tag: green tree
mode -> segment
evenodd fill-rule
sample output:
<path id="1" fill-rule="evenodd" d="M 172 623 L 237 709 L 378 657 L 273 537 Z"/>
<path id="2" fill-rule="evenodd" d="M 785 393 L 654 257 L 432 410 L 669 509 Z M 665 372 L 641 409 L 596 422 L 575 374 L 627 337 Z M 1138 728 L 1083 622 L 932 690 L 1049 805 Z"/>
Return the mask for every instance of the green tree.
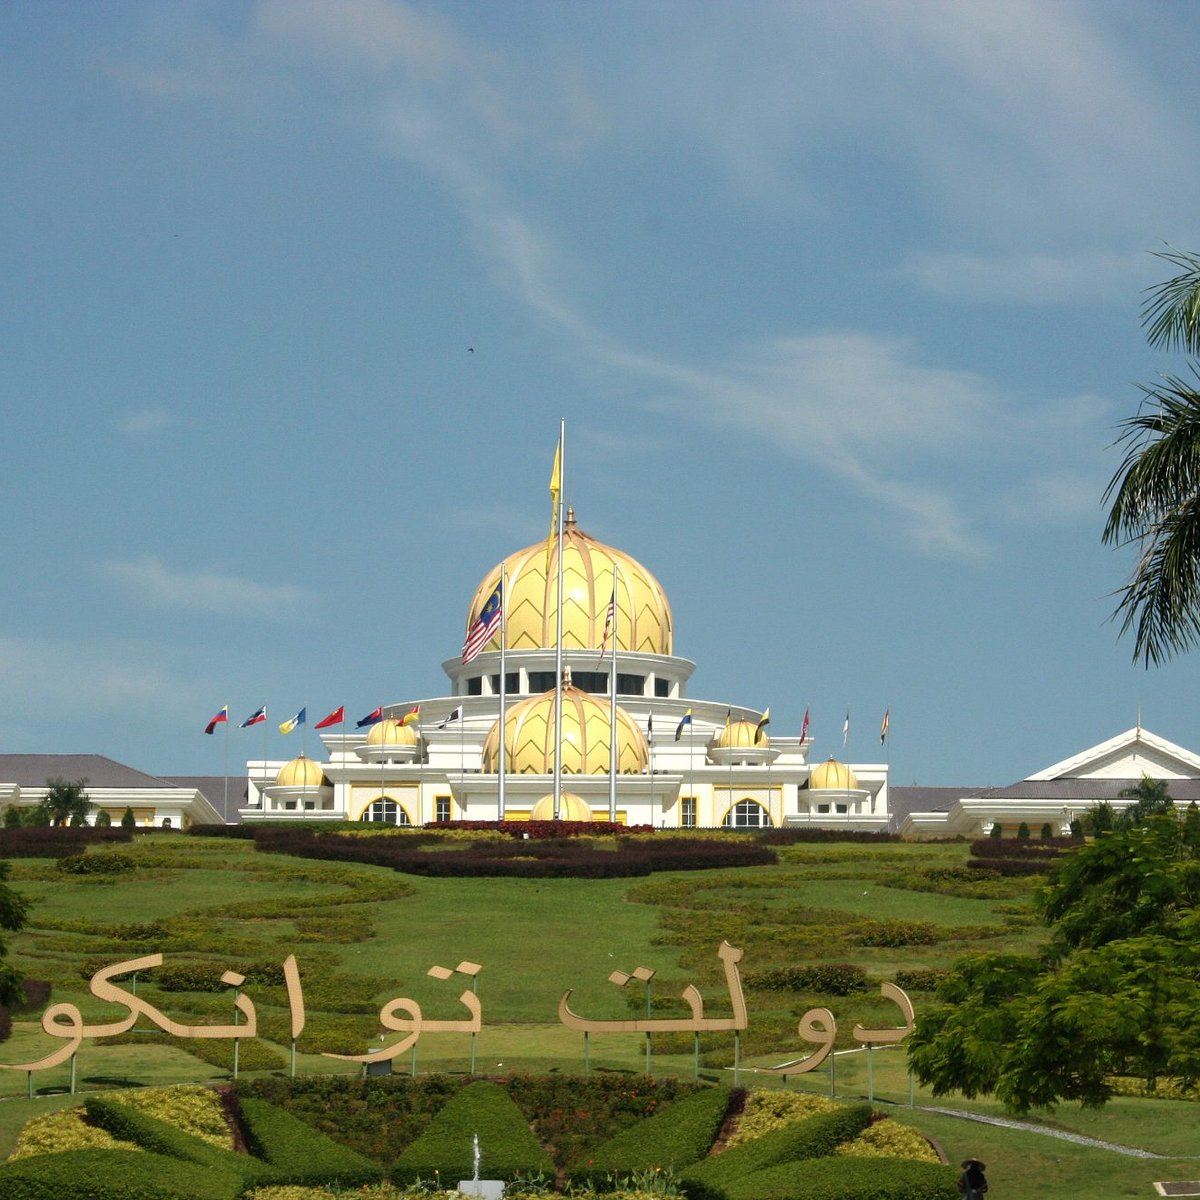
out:
<path id="1" fill-rule="evenodd" d="M 110 814 L 103 809 L 98 812 L 94 823 L 97 828 L 110 828 L 112 823 Z"/>
<path id="2" fill-rule="evenodd" d="M 61 777 L 47 779 L 48 792 L 43 802 L 52 826 L 65 826 L 69 824 L 86 824 L 86 816 L 93 806 L 87 796 L 85 791 L 87 779 L 69 781 Z"/>
<path id="3" fill-rule="evenodd" d="M 1155 385 L 1139 385 L 1144 397 L 1137 413 L 1123 422 L 1117 444 L 1125 447 L 1125 456 L 1106 488 L 1104 499 L 1112 502 L 1102 536 L 1103 543 L 1115 546 L 1134 545 L 1138 559 L 1128 583 L 1117 592 L 1120 597 L 1114 616 L 1121 621 L 1121 634 L 1134 631 L 1134 659 L 1157 665 L 1194 646 L 1200 636 L 1200 390 L 1200 372 L 1193 360 L 1190 380 L 1168 375 Z M 1157 255 L 1179 272 L 1148 291 L 1141 315 L 1150 345 L 1200 356 L 1200 257 L 1170 250 Z"/>
<path id="4" fill-rule="evenodd" d="M 1038 955 L 977 955 L 960 960 L 938 990 L 938 1003 L 925 1011 L 908 1041 L 910 1062 L 919 1079 L 939 1094 L 956 1089 L 970 1096 L 992 1093 L 1017 1112 L 1069 1100 L 1097 1106 L 1109 1098 L 1113 1074 L 1135 1074 L 1150 1083 L 1169 1075 L 1194 1088 L 1200 1079 L 1200 940 L 1200 845 L 1173 813 L 1153 813 L 1135 825 L 1105 833 L 1060 860 L 1037 897 L 1038 910 L 1055 934 L 1049 946 Z"/>
<path id="5" fill-rule="evenodd" d="M 0 860 L 0 932 L 0 967 L 0 1004 L 13 1005 L 23 998 L 23 975 L 5 961 L 8 951 L 8 940 L 5 934 L 17 932 L 25 926 L 28 918 L 29 902 L 5 883 L 10 873 L 10 863 Z"/>
<path id="6" fill-rule="evenodd" d="M 127 806 L 122 816 L 120 824 L 122 828 L 132 829 L 136 827 L 136 820 L 131 808 Z"/>
<path id="7" fill-rule="evenodd" d="M 1118 793 L 1119 798 L 1136 802 L 1124 810 L 1121 816 L 1121 822 L 1125 825 L 1138 825 L 1148 816 L 1172 811 L 1174 806 L 1165 781 L 1144 775 L 1138 784 L 1124 788 Z"/>

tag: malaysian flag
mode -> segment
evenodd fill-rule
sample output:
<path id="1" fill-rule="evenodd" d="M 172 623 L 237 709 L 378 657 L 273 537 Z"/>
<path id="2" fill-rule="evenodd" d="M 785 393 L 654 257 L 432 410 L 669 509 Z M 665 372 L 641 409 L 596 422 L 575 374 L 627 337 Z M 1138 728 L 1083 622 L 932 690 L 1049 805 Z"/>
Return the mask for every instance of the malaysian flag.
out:
<path id="1" fill-rule="evenodd" d="M 464 666 L 469 663 L 477 656 L 499 627 L 502 619 L 501 584 L 497 586 L 484 605 L 478 617 L 468 631 L 462 652 L 462 662 Z"/>

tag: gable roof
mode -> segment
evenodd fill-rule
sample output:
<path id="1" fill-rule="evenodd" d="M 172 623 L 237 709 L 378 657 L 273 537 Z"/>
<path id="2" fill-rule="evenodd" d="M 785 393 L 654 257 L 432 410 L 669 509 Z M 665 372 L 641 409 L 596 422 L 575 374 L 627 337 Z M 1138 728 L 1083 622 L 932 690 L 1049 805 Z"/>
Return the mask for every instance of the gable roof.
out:
<path id="1" fill-rule="evenodd" d="M 1029 781 L 1044 780 L 1090 778 L 1104 778 L 1136 781 L 1147 775 L 1153 778 L 1200 778 L 1200 756 L 1137 726 L 1118 735 L 1067 758 L 1027 777 Z"/>
<path id="2" fill-rule="evenodd" d="M 50 778 L 61 777 L 72 781 L 85 779 L 88 786 L 95 788 L 162 788 L 176 785 L 162 779 L 142 772 L 104 756 L 92 754 L 0 754 L 0 782 L 14 783 L 23 788 L 43 788 Z"/>

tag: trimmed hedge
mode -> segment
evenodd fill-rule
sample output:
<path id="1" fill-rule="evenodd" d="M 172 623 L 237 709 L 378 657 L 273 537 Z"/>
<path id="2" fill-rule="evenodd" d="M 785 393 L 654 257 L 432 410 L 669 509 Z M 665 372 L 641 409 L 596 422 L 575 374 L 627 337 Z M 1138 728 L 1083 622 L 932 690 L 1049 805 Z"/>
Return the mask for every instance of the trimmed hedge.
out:
<path id="1" fill-rule="evenodd" d="M 732 1182 L 725 1193 L 727 1200 L 795 1200 L 798 1196 L 808 1200 L 958 1200 L 958 1169 L 944 1165 L 897 1159 L 836 1157 L 780 1164 Z"/>
<path id="2" fill-rule="evenodd" d="M 626 1129 L 595 1149 L 582 1164 L 570 1173 L 571 1183 L 590 1185 L 600 1190 L 618 1185 L 620 1178 L 635 1173 L 661 1169 L 676 1172 L 699 1161 L 708 1153 L 728 1113 L 735 1092 L 726 1087 L 715 1087 L 689 1096 Z"/>
<path id="3" fill-rule="evenodd" d="M 346 1188 L 381 1182 L 384 1178 L 383 1168 L 350 1149 L 335 1142 L 298 1118 L 266 1101 L 246 1096 L 239 1104 L 240 1121 L 248 1149 L 274 1169 L 274 1183 L 279 1185 L 318 1186 L 333 1184 Z"/>
<path id="4" fill-rule="evenodd" d="M 846 996 L 868 990 L 869 982 L 868 974 L 860 965 L 849 963 L 827 963 L 798 967 L 787 967 L 742 973 L 743 982 L 747 988 L 772 992 L 792 992 L 811 991 L 838 996 Z"/>
<path id="5" fill-rule="evenodd" d="M 136 865 L 133 856 L 118 852 L 69 854 L 59 858 L 56 864 L 57 868 L 66 873 L 81 875 L 106 874 L 125 874 L 133 871 Z"/>
<path id="6" fill-rule="evenodd" d="M 0 859 L 35 857 L 58 858 L 81 853 L 87 846 L 127 843 L 133 839 L 132 830 L 118 828 L 74 827 L 41 827 L 0 828 Z"/>
<path id="7" fill-rule="evenodd" d="M 519 1176 L 553 1175 L 555 1168 L 548 1154 L 538 1143 L 522 1113 L 501 1085 L 484 1080 L 469 1084 L 451 1097 L 426 1129 L 397 1160 L 391 1172 L 392 1183 L 400 1184 L 440 1178 L 448 1188 L 458 1181 L 473 1178 L 473 1135 L 478 1135 L 481 1151 L 481 1178 L 509 1180 Z"/>
<path id="8" fill-rule="evenodd" d="M 85 1149 L 31 1157 L 0 1165 L 0 1195 L 6 1200 L 237 1200 L 246 1184 L 242 1176 L 213 1168 L 199 1171 L 194 1163 L 172 1157 L 139 1151 Z"/>
<path id="9" fill-rule="evenodd" d="M 804 1159 L 817 1158 L 832 1154 L 838 1145 L 857 1136 L 872 1120 L 871 1105 L 852 1105 L 787 1125 L 711 1157 L 681 1173 L 677 1181 L 690 1200 L 730 1200 L 732 1187 L 751 1173 Z"/>
<path id="10" fill-rule="evenodd" d="M 98 1097 L 88 1097 L 84 1104 L 89 1122 L 101 1128 L 119 1140 L 136 1144 L 155 1154 L 163 1155 L 202 1167 L 204 1171 L 237 1179 L 240 1189 L 254 1185 L 274 1182 L 274 1173 L 270 1167 L 256 1159 L 211 1145 L 158 1119 L 127 1106 Z"/>

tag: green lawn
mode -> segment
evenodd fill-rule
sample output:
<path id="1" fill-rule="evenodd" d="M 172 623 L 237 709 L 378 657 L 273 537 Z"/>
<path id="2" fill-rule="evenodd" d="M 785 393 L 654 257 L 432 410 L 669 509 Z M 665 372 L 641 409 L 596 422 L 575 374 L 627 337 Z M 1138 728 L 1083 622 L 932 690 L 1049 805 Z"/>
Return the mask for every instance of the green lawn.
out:
<path id="1" fill-rule="evenodd" d="M 776 867 L 656 875 L 647 880 L 426 879 L 385 870 L 256 854 L 251 843 L 155 834 L 132 843 L 137 872 L 110 880 L 64 875 L 46 860 L 14 861 L 12 884 L 36 901 L 31 927 L 13 940 L 13 961 L 22 971 L 54 982 L 53 1000 L 78 1003 L 90 1021 L 119 1015 L 90 996 L 83 967 L 164 949 L 168 964 L 199 961 L 242 970 L 296 953 L 305 983 L 311 1027 L 344 1021 L 356 1045 L 378 1044 L 377 1006 L 400 995 L 417 1001 L 429 1020 L 459 1019 L 465 978 L 431 979 L 426 970 L 468 959 L 484 965 L 477 982 L 485 1026 L 474 1044 L 478 1072 L 583 1071 L 584 1039 L 557 1021 L 558 996 L 571 987 L 573 1009 L 593 1017 L 636 1016 L 644 1000 L 640 985 L 619 989 L 607 981 L 610 971 L 652 967 L 655 998 L 675 996 L 689 982 L 701 987 L 710 1016 L 729 1011 L 716 950 L 723 937 L 744 948 L 743 973 L 823 962 L 855 962 L 873 976 L 871 991 L 846 997 L 749 991 L 750 1028 L 743 1040 L 738 1083 L 780 1086 L 779 1079 L 755 1070 L 809 1053 L 795 1032 L 804 1009 L 822 1003 L 835 1013 L 844 1050 L 854 1022 L 893 1024 L 897 1010 L 877 996 L 877 983 L 905 967 L 944 967 L 966 950 L 1034 947 L 1045 932 L 1026 919 L 1033 881 L 952 882 L 933 892 L 926 872 L 963 867 L 969 848 L 956 845 L 805 845 L 782 848 Z M 954 1160 L 973 1153 L 988 1161 L 995 1194 L 1020 1200 L 1068 1189 L 1101 1198 L 1149 1194 L 1152 1180 L 1200 1176 L 1200 1161 L 1155 1162 L 925 1112 L 925 1104 L 999 1113 L 994 1103 L 932 1098 L 917 1089 L 912 1110 L 902 1050 L 873 1054 L 848 1054 L 837 1059 L 836 1094 L 847 1099 L 872 1095 L 889 1113 L 930 1133 Z M 1170 1155 L 1197 1153 L 1200 1108 L 1182 1102 L 1119 1100 L 1097 1113 L 1061 1109 L 1048 1120 L 1069 1130 Z M 84 1045 L 78 1056 L 79 1089 L 224 1079 L 229 1073 L 156 1038 L 128 1045 Z M 39 1098 L 27 1101 L 24 1073 L 0 1072 L 0 1154 L 29 1116 L 73 1101 L 60 1094 L 70 1077 L 66 1067 L 33 1078 Z M 645 1066 L 645 1041 L 638 1035 L 592 1035 L 587 1050 L 591 1070 L 639 1073 Z M 466 1072 L 473 1044 L 465 1034 L 427 1034 L 417 1046 L 416 1071 Z M 161 992 L 144 979 L 138 992 L 179 1021 L 228 1012 L 230 996 Z M 932 926 L 932 943 L 867 947 L 858 941 L 865 921 Z M 0 1048 L 0 1059 L 14 1063 L 46 1053 L 52 1045 L 31 1015 Z M 733 1082 L 733 1035 L 705 1036 L 703 1077 Z M 653 1047 L 653 1071 L 691 1076 L 695 1068 L 687 1037 Z M 287 1015 L 281 990 L 247 985 L 246 991 L 281 1044 Z M 356 1069 L 319 1056 L 309 1030 L 300 1041 L 301 1074 Z M 164 921 L 166 943 L 132 942 L 120 928 Z M 787 1086 L 829 1093 L 829 1071 L 818 1071 Z M 394 1069 L 413 1070 L 413 1055 L 405 1053 Z M 913 993 L 918 1015 L 928 997 Z"/>

